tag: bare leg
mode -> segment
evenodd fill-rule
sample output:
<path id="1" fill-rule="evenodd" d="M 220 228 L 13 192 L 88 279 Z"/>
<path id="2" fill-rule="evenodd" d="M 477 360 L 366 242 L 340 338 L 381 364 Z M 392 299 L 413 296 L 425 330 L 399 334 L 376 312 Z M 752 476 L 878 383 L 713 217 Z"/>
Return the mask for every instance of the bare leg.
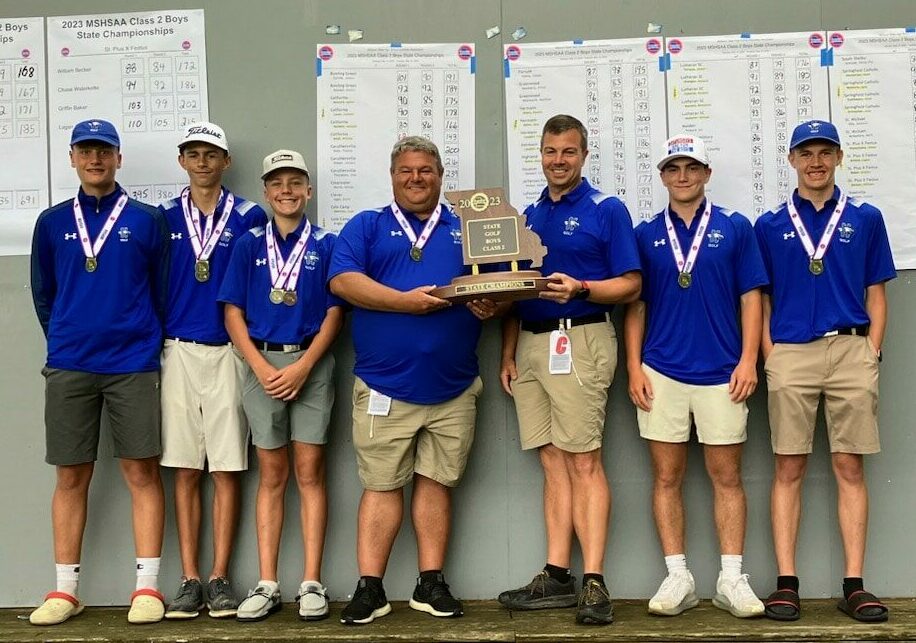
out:
<path id="1" fill-rule="evenodd" d="M 585 453 L 565 453 L 571 486 L 572 513 L 574 527 L 582 551 L 584 573 L 592 573 L 603 574 L 604 560 L 611 506 L 611 493 L 603 466 L 601 448 Z"/>
<path id="2" fill-rule="evenodd" d="M 260 575 L 261 580 L 278 581 L 277 565 L 280 541 L 284 518 L 284 500 L 289 474 L 289 461 L 288 450 L 286 446 L 275 449 L 267 449 L 257 448 L 259 467 L 259 482 L 256 505 L 256 520 Z"/>
<path id="3" fill-rule="evenodd" d="M 411 507 L 412 519 L 417 538 L 418 556 L 418 571 L 442 570 L 445 562 L 450 531 L 451 513 L 451 493 L 449 488 L 429 478 L 415 473 Z"/>
<path id="4" fill-rule="evenodd" d="M 320 580 L 327 521 L 327 493 L 325 477 L 324 446 L 309 444 L 294 441 L 293 446 L 295 472 L 300 498 L 300 516 L 304 550 L 304 580 Z"/>
<path id="5" fill-rule="evenodd" d="M 563 450 L 549 444 L 539 448 L 539 455 L 544 473 L 544 514 L 547 542 L 547 563 L 568 569 L 570 565 L 573 531 L 572 504 L 572 488 Z"/>
<path id="6" fill-rule="evenodd" d="M 60 564 L 75 564 L 80 562 L 82 540 L 87 519 L 88 491 L 94 468 L 94 462 L 75 465 L 56 466 L 57 480 L 52 499 L 52 519 L 55 561 Z"/>
<path id="7" fill-rule="evenodd" d="M 141 459 L 120 459 L 121 471 L 130 492 L 132 500 L 132 511 L 136 556 L 143 558 L 157 558 L 161 556 L 163 536 L 165 507 L 164 492 L 160 476 L 159 457 Z"/>
<path id="8" fill-rule="evenodd" d="M 771 519 L 776 560 L 779 575 L 796 576 L 795 558 L 801 511 L 802 485 L 806 471 L 807 455 L 777 455 L 775 457 L 775 472 L 771 494 Z"/>
<path id="9" fill-rule="evenodd" d="M 182 570 L 183 575 L 187 578 L 200 578 L 198 563 L 199 545 L 199 537 L 201 518 L 200 482 L 202 475 L 202 471 L 194 469 L 177 468 L 174 473 L 175 501 L 175 510 Z"/>
<path id="10" fill-rule="evenodd" d="M 649 440 L 649 450 L 652 458 L 654 478 L 653 485 L 653 511 L 663 555 L 668 556 L 685 553 L 685 521 L 682 492 L 682 486 L 686 468 L 688 451 L 686 443 L 668 443 Z"/>
<path id="11" fill-rule="evenodd" d="M 358 517 L 357 553 L 359 572 L 361 576 L 372 576 L 382 578 L 385 573 L 389 556 L 403 517 L 403 488 L 387 491 L 363 490 Z"/>
<path id="12" fill-rule="evenodd" d="M 715 518 L 721 555 L 742 555 L 744 546 L 746 525 L 746 498 L 741 477 L 742 444 L 735 445 L 706 445 L 704 449 L 706 468 L 713 487 Z"/>
<path id="13" fill-rule="evenodd" d="M 832 453 L 832 464 L 838 487 L 838 510 L 839 524 L 844 547 L 845 563 L 845 577 L 859 577 L 863 575 L 868 523 L 868 493 L 864 475 L 864 466 L 862 454 Z"/>
<path id="14" fill-rule="evenodd" d="M 230 560 L 238 524 L 240 508 L 240 477 L 238 472 L 210 472 L 214 485 L 213 514 L 213 544 L 214 550 L 210 578 L 228 577 Z"/>

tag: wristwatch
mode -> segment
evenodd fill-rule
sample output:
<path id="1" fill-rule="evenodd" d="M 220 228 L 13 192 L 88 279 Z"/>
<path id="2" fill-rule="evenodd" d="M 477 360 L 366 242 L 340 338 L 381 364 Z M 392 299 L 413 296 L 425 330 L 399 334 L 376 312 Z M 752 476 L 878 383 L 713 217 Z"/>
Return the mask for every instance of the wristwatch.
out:
<path id="1" fill-rule="evenodd" d="M 588 299 L 590 295 L 590 287 L 588 282 L 584 280 L 580 280 L 581 287 L 580 289 L 573 298 L 575 299 L 582 300 Z"/>

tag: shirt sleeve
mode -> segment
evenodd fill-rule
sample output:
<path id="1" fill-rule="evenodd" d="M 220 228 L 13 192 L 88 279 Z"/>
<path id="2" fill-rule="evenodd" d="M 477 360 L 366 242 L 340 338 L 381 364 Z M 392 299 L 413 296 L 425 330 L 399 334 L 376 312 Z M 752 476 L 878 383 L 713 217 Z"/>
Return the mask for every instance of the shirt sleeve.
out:
<path id="1" fill-rule="evenodd" d="M 897 276 L 886 228 L 883 217 L 880 212 L 876 209 L 871 229 L 866 261 L 866 287 L 890 280 Z"/>
<path id="2" fill-rule="evenodd" d="M 31 254 L 31 292 L 36 313 L 44 334 L 47 338 L 53 305 L 56 295 L 57 287 L 54 269 L 54 253 L 47 231 L 47 219 L 43 216 L 39 216 L 33 234 Z"/>
<path id="3" fill-rule="evenodd" d="M 254 204 L 247 214 L 245 219 L 246 225 L 246 229 L 248 230 L 259 227 L 266 227 L 268 220 L 266 213 L 260 205 Z"/>
<path id="4" fill-rule="evenodd" d="M 645 282 L 649 277 L 648 272 L 648 264 L 646 260 L 642 239 L 644 235 L 648 234 L 647 229 L 650 224 L 644 221 L 634 228 L 634 236 L 637 247 L 641 269 L 644 267 L 643 272 L 643 286 L 640 290 L 640 294 L 639 299 L 644 302 L 649 302 L 647 298 L 649 289 L 646 286 Z"/>
<path id="5" fill-rule="evenodd" d="M 619 199 L 611 198 L 606 200 L 608 211 L 605 218 L 609 237 L 607 261 L 611 277 L 617 277 L 628 272 L 642 270 L 631 217 L 626 207 Z"/>
<path id="6" fill-rule="evenodd" d="M 764 228 L 766 220 L 761 216 L 754 225 L 754 230 L 758 248 L 767 278 L 767 283 L 762 286 L 762 292 L 768 295 L 772 294 L 772 265 L 768 247 L 766 240 Z"/>
<path id="7" fill-rule="evenodd" d="M 252 242 L 258 239 L 249 231 L 240 238 L 234 246 L 226 272 L 218 292 L 217 301 L 232 304 L 243 310 L 247 307 L 247 296 L 248 274 Z"/>
<path id="8" fill-rule="evenodd" d="M 368 219 L 367 214 L 359 213 L 347 222 L 341 231 L 334 244 L 330 265 L 327 277 L 328 282 L 337 275 L 348 272 L 358 272 L 367 275 L 368 253 L 367 237 L 365 229 Z"/>
<path id="9" fill-rule="evenodd" d="M 730 218 L 734 223 L 735 232 L 738 236 L 737 275 L 736 283 L 738 288 L 738 293 L 742 295 L 756 288 L 762 288 L 770 283 L 753 228 L 747 218 L 738 213 L 733 213 Z"/>
<path id="10" fill-rule="evenodd" d="M 171 249 L 170 251 L 170 234 L 165 216 L 161 210 L 156 209 L 154 218 L 156 238 L 154 242 L 150 265 L 151 284 L 155 309 L 158 317 L 163 326 L 167 318 L 168 292 Z"/>
<path id="11" fill-rule="evenodd" d="M 330 270 L 330 260 L 334 254 L 334 250 L 337 244 L 337 236 L 328 232 L 322 240 L 323 248 L 322 254 L 329 260 L 324 263 L 328 268 L 328 273 Z M 326 309 L 338 306 L 343 308 L 349 311 L 350 307 L 346 301 L 331 293 L 328 283 L 329 280 L 326 275 L 325 281 L 326 301 Z"/>

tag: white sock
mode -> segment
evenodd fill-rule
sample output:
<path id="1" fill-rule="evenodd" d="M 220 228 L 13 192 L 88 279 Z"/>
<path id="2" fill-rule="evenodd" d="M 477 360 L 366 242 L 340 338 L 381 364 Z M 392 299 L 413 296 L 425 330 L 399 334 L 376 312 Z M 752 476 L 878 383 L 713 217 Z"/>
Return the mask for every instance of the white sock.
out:
<path id="1" fill-rule="evenodd" d="M 56 590 L 70 595 L 76 597 L 78 593 L 80 563 L 74 564 L 56 564 Z"/>
<path id="2" fill-rule="evenodd" d="M 684 573 L 688 572 L 686 558 L 686 554 L 674 554 L 676 555 L 665 556 L 664 558 L 667 569 L 669 575 L 677 573 Z"/>
<path id="3" fill-rule="evenodd" d="M 264 586 L 270 589 L 271 592 L 275 592 L 279 589 L 279 585 L 278 581 L 274 580 L 265 580 L 263 579 L 258 581 L 258 586 Z"/>
<path id="4" fill-rule="evenodd" d="M 721 575 L 726 578 L 734 579 L 738 577 L 742 574 L 743 555 L 721 555 Z"/>
<path id="5" fill-rule="evenodd" d="M 161 557 L 149 558 L 138 558 L 136 560 L 136 589 L 149 589 L 158 590 L 158 579 Z"/>

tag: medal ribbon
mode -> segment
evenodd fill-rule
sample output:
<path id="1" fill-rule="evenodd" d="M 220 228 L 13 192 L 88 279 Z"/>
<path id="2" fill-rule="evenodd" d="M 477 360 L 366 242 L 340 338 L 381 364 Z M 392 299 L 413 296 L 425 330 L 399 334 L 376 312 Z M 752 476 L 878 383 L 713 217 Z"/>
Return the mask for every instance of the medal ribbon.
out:
<path id="1" fill-rule="evenodd" d="M 228 222 L 229 217 L 234 204 L 234 195 L 226 190 L 223 210 L 214 228 L 215 214 L 206 218 L 205 229 L 201 229 L 200 220 L 201 216 L 199 210 L 190 198 L 190 187 L 185 187 L 181 195 L 181 202 L 187 229 L 196 260 L 207 261 L 212 254 L 219 239 Z"/>
<path id="2" fill-rule="evenodd" d="M 295 291 L 306 247 L 311 231 L 311 224 L 307 219 L 300 237 L 285 262 L 282 257 L 273 232 L 273 221 L 268 222 L 266 229 L 266 238 L 268 261 L 271 277 L 271 284 L 273 289 Z"/>
<path id="3" fill-rule="evenodd" d="M 87 259 L 97 257 L 105 243 L 110 233 L 124 209 L 128 200 L 128 195 L 123 191 L 94 242 L 90 243 L 88 228 L 82 212 L 78 197 L 73 198 L 73 213 L 84 255 Z"/>
<path id="4" fill-rule="evenodd" d="M 794 200 L 790 197 L 786 203 L 790 219 L 810 260 L 822 260 L 831 242 L 838 223 L 846 204 L 847 198 L 846 194 L 841 191 L 835 208 L 819 241 L 816 249 L 794 204 Z"/>
<path id="5" fill-rule="evenodd" d="M 405 216 L 400 209 L 394 200 L 390 206 L 394 215 L 400 226 L 410 241 L 412 245 L 422 250 L 428 241 L 441 216 L 442 204 L 438 204 L 426 223 L 418 238 Z"/>
<path id="6" fill-rule="evenodd" d="M 691 246 L 685 259 L 674 227 L 670 207 L 666 208 L 666 214 L 665 218 L 666 228 L 672 252 L 677 268 L 680 273 L 691 273 L 696 261 L 703 237 L 711 216 L 711 202 L 707 197 L 705 208 L 692 241 Z"/>

